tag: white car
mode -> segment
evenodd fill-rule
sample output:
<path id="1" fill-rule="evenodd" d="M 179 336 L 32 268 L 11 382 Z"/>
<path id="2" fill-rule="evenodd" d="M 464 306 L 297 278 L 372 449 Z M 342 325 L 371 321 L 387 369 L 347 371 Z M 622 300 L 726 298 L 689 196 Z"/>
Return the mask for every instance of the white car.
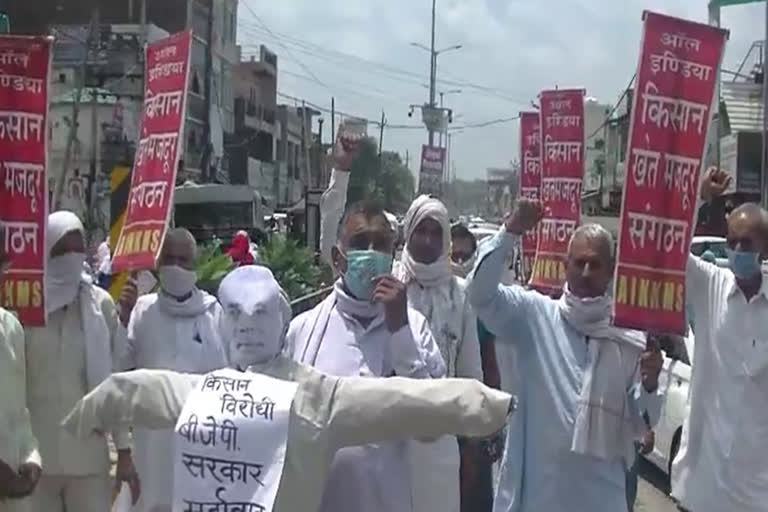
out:
<path id="1" fill-rule="evenodd" d="M 727 268 L 729 265 L 727 253 L 727 243 L 726 238 L 714 236 L 694 236 L 690 248 L 691 253 L 696 256 L 701 257 L 706 250 L 710 250 L 715 255 L 716 263 L 719 267 Z"/>
<path id="2" fill-rule="evenodd" d="M 664 394 L 664 399 L 658 424 L 654 427 L 655 437 L 654 451 L 646 456 L 649 461 L 660 469 L 669 477 L 671 473 L 672 462 L 679 451 L 683 424 L 689 413 L 690 403 L 689 393 L 691 374 L 691 364 L 693 360 L 695 340 L 692 331 L 685 339 L 685 346 L 678 346 L 675 354 L 665 353 L 663 368 L 659 378 L 659 385 Z"/>

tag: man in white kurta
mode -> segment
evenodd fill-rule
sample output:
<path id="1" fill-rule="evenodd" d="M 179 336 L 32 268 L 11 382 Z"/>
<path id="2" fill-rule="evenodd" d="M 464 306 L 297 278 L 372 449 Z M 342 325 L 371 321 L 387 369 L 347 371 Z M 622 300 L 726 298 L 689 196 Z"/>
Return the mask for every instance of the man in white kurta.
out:
<path id="1" fill-rule="evenodd" d="M 400 260 L 396 263 L 393 274 L 407 285 L 409 304 L 426 317 L 447 368 L 447 376 L 483 380 L 479 343 L 477 333 L 477 320 L 466 299 L 464 280 L 453 275 L 450 263 L 451 238 L 448 212 L 442 202 L 429 196 L 420 196 L 411 205 L 404 219 L 405 244 Z M 446 512 L 458 512 L 460 508 L 460 489 L 464 489 L 465 498 L 474 482 L 470 481 L 477 463 L 478 447 L 470 442 L 463 442 L 461 462 L 459 455 L 459 446 L 456 438 L 448 436 L 429 443 L 413 441 L 409 449 L 413 491 L 413 512 L 429 512 L 435 510 Z M 463 467 L 465 476 L 460 487 L 460 462 Z"/>
<path id="2" fill-rule="evenodd" d="M 487 435 L 502 427 L 512 406 L 511 397 L 471 381 L 350 378 L 331 377 L 280 355 L 291 311 L 287 301 L 268 268 L 248 266 L 233 271 L 221 284 L 219 294 L 223 309 L 222 336 L 231 347 L 236 367 L 248 368 L 245 373 L 224 369 L 204 377 L 165 371 L 142 370 L 115 376 L 77 405 L 65 424 L 82 437 L 115 425 L 133 424 L 151 428 L 177 427 L 176 469 L 174 491 L 174 511 L 185 509 L 183 503 L 208 485 L 210 500 L 215 489 L 216 496 L 246 496 L 249 503 L 259 502 L 270 512 L 315 512 L 319 506 L 330 463 L 336 450 L 342 447 L 411 436 L 432 437 L 444 434 Z M 282 425 L 285 445 L 268 447 L 274 458 L 253 460 L 264 451 L 264 439 L 274 432 L 274 423 L 249 443 L 245 423 L 230 415 L 236 424 L 224 422 L 225 410 L 216 400 L 206 407 L 204 399 L 217 389 L 227 398 L 237 394 L 243 384 L 260 400 L 264 393 L 275 399 L 275 388 L 289 386 L 296 383 L 286 427 Z M 256 463 L 260 469 L 233 478 L 229 461 L 227 473 L 217 469 L 226 459 Z M 206 426 L 213 417 L 221 432 L 212 431 L 220 442 L 211 444 Z M 200 465 L 189 451 L 216 456 Z M 241 427 L 223 441 L 223 426 Z M 208 423 L 192 422 L 191 410 L 197 418 L 209 418 Z M 257 384 L 265 384 L 269 389 L 255 391 Z M 281 472 L 276 480 L 271 474 L 275 467 Z M 262 485 L 247 482 L 253 475 Z M 269 491 L 278 483 L 276 495 L 269 495 Z M 197 444 L 188 442 L 194 436 Z"/>
<path id="3" fill-rule="evenodd" d="M 168 233 L 157 265 L 161 291 L 136 298 L 135 285 L 129 285 L 123 296 L 131 296 L 121 314 L 124 320 L 129 314 L 127 346 L 120 363 L 121 369 L 166 369 L 189 373 L 203 373 L 226 366 L 227 360 L 217 329 L 217 323 L 220 307 L 214 297 L 196 287 L 196 277 L 194 269 L 196 246 L 194 239 L 187 230 L 177 229 Z M 172 430 L 152 431 L 136 428 L 135 433 L 135 458 L 142 488 L 141 498 L 134 508 L 134 512 L 151 512 L 170 509 L 172 478 L 171 450 Z M 131 312 L 130 304 L 136 300 Z"/>
<path id="4" fill-rule="evenodd" d="M 336 283 L 332 294 L 316 308 L 298 317 L 292 322 L 288 337 L 288 354 L 296 360 L 332 375 L 381 377 L 398 376 L 424 378 L 445 376 L 445 367 L 425 317 L 407 305 L 407 287 L 391 275 L 394 233 L 382 209 L 373 203 L 362 202 L 351 206 L 345 214 L 338 231 L 338 244 L 331 250 L 336 272 L 342 276 Z M 325 512 L 340 512 L 365 510 L 369 512 L 400 512 L 411 508 L 411 489 L 406 440 L 341 450 L 335 457 L 323 498 L 321 510 Z"/>
<path id="5" fill-rule="evenodd" d="M 33 434 L 27 407 L 26 388 L 25 342 L 23 329 L 16 317 L 5 309 L 0 308 L 0 426 L 0 486 L 0 512 L 30 512 L 31 508 L 27 497 L 33 491 L 39 480 L 41 473 L 41 458 L 39 453 L 37 440 Z M 4 270 L 9 262 L 4 247 L 0 244 L 0 283 L 2 283 Z M 3 226 L 0 222 L 0 240 L 6 235 Z"/>
<path id="6" fill-rule="evenodd" d="M 61 422 L 77 401 L 111 374 L 124 332 L 120 328 L 114 303 L 107 293 L 93 284 L 83 272 L 85 257 L 85 238 L 83 225 L 73 212 L 59 211 L 49 215 L 46 240 L 48 255 L 45 283 L 46 291 L 45 300 L 47 323 L 45 327 L 29 327 L 25 330 L 26 353 L 27 400 L 33 428 L 45 466 L 45 471 L 33 496 L 33 510 L 103 512 L 110 504 L 110 461 L 106 439 L 76 439 L 61 427 Z M 118 451 L 118 479 L 127 481 L 132 485 L 135 497 L 138 492 L 127 430 L 115 432 L 113 437 Z"/>
<path id="7" fill-rule="evenodd" d="M 689 418 L 684 422 L 680 450 L 672 466 L 672 494 L 690 512 L 714 512 L 727 511 L 752 512 L 765 511 L 768 506 L 768 459 L 765 455 L 765 440 L 768 435 L 768 275 L 759 263 L 768 256 L 768 213 L 755 204 L 746 204 L 732 211 L 728 219 L 729 268 L 722 268 L 689 255 L 686 277 L 686 296 L 693 309 L 695 320 L 695 348 L 693 352 Z M 702 179 L 701 196 L 707 202 L 727 189 L 729 180 L 726 174 L 717 170 L 709 170 Z"/>
<path id="8" fill-rule="evenodd" d="M 646 352 L 644 334 L 610 327 L 611 298 L 605 293 L 612 275 L 613 241 L 609 233 L 597 225 L 582 226 L 574 233 L 569 246 L 567 265 L 567 281 L 562 299 L 558 301 L 521 287 L 500 285 L 506 257 L 515 246 L 521 234 L 534 227 L 543 214 L 541 203 L 522 199 L 506 223 L 506 230 L 481 245 L 477 266 L 471 278 L 467 296 L 479 317 L 500 343 L 513 343 L 517 349 L 520 391 L 519 413 L 510 424 L 494 508 L 495 512 L 583 511 L 598 512 L 621 512 L 627 510 L 625 490 L 625 469 L 632 454 L 633 442 L 645 429 L 641 412 L 648 411 L 651 424 L 658 420 L 661 403 L 657 380 L 663 360 L 659 351 Z"/>

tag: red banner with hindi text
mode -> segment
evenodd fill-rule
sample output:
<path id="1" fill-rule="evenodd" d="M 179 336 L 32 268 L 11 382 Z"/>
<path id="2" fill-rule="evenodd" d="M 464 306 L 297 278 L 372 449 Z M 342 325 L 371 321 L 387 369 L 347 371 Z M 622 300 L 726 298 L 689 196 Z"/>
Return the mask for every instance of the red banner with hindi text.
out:
<path id="1" fill-rule="evenodd" d="M 419 179 L 419 193 L 440 197 L 442 193 L 442 189 L 446 150 L 445 148 L 422 145 L 421 161 Z"/>
<path id="2" fill-rule="evenodd" d="M 521 165 L 520 176 L 520 196 L 535 200 L 540 200 L 541 167 L 540 150 L 540 140 L 541 134 L 539 112 L 520 112 L 520 161 Z M 524 275 L 532 271 L 538 243 L 538 227 L 525 233 L 522 238 L 523 270 Z"/>
<path id="3" fill-rule="evenodd" d="M 149 269 L 154 267 L 168 226 L 179 159 L 182 148 L 192 32 L 188 30 L 150 44 L 146 47 L 144 105 L 141 118 L 139 140 L 134 161 L 131 185 L 125 219 L 114 252 L 112 266 L 113 271 Z"/>
<path id="4" fill-rule="evenodd" d="M 538 228 L 538 245 L 532 277 L 531 286 L 544 293 L 555 295 L 560 293 L 565 282 L 565 269 L 568 243 L 580 220 L 581 193 L 584 164 L 584 89 L 579 89 L 543 91 L 540 95 L 541 157 L 540 198 L 547 213 Z"/>
<path id="5" fill-rule="evenodd" d="M 5 308 L 15 312 L 25 326 L 45 326 L 44 274 L 46 257 L 45 235 L 48 212 L 47 150 L 49 81 L 52 41 L 46 37 L 5 36 L 0 36 L 0 185 L 0 220 L 5 228 L 4 252 L 10 263 L 0 287 L 0 304 Z"/>
<path id="6" fill-rule="evenodd" d="M 646 11 L 632 113 L 616 267 L 614 283 L 614 325 L 649 331 L 685 333 L 685 270 L 693 231 L 696 201 L 718 70 L 728 32 L 717 28 Z"/>

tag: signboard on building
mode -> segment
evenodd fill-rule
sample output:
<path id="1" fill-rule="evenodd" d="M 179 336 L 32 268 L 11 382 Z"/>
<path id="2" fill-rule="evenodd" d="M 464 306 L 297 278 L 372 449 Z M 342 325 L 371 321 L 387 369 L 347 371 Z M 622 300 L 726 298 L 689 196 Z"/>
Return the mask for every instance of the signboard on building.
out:
<path id="1" fill-rule="evenodd" d="M 520 149 L 521 155 L 520 160 L 521 164 L 520 175 L 520 196 L 535 200 L 540 200 L 541 165 L 540 152 L 540 120 L 538 112 L 521 112 L 520 117 Z M 523 269 L 525 275 L 532 270 L 538 243 L 538 228 L 529 231 L 522 237 Z"/>
<path id="2" fill-rule="evenodd" d="M 52 39 L 44 37 L 4 36 L 0 37 L 0 151 L 0 220 L 5 227 L 4 252 L 10 263 L 0 287 L 0 305 L 16 313 L 24 326 L 40 326 L 45 324 L 44 274 L 47 248 L 45 237 L 48 213 L 47 136 L 51 53 Z"/>
<path id="3" fill-rule="evenodd" d="M 134 164 L 125 220 L 113 256 L 112 271 L 147 269 L 154 267 L 168 227 L 180 153 L 183 147 L 183 133 L 189 69 L 191 41 L 191 31 L 188 30 L 147 45 L 145 60 L 145 97 Z"/>
<path id="4" fill-rule="evenodd" d="M 565 265 L 569 240 L 580 220 L 582 182 L 584 170 L 584 89 L 579 89 L 543 91 L 540 95 L 542 172 L 540 193 L 542 202 L 548 214 L 541 222 L 539 228 L 538 245 L 531 282 L 531 286 L 545 293 L 556 295 L 560 293 L 565 282 Z"/>
<path id="5" fill-rule="evenodd" d="M 443 176 L 443 172 L 445 157 L 445 148 L 435 147 L 431 147 L 427 145 L 422 145 L 420 173 L 419 176 L 419 193 L 440 196 L 442 192 Z"/>
<path id="6" fill-rule="evenodd" d="M 717 76 L 727 32 L 717 28 L 646 11 L 634 102 L 632 113 L 623 206 L 620 223 L 616 271 L 614 281 L 614 324 L 646 331 L 685 333 L 685 273 L 690 243 L 694 230 L 700 171 L 705 155 L 705 144 L 711 116 Z"/>

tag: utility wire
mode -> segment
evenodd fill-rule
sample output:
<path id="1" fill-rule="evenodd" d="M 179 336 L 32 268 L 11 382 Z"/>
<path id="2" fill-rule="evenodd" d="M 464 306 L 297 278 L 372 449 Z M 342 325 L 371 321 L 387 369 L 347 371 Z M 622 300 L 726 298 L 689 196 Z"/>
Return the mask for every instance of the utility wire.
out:
<path id="1" fill-rule="evenodd" d="M 265 31 L 277 40 L 277 42 L 298 65 L 318 84 L 326 88 L 328 88 L 326 84 L 315 75 L 309 67 L 304 64 L 301 60 L 296 57 L 290 49 L 279 40 L 277 38 L 271 30 L 266 24 L 256 13 L 252 7 L 245 1 L 240 3 L 248 10 L 258 23 L 262 26 Z"/>
<path id="2" fill-rule="evenodd" d="M 624 98 L 628 95 L 634 81 L 636 77 L 637 73 L 634 73 L 627 86 L 624 90 L 622 94 L 610 112 L 607 116 L 604 122 L 593 132 L 585 140 L 589 140 L 596 136 L 610 121 L 613 115 L 621 104 Z"/>
<path id="3" fill-rule="evenodd" d="M 311 42 L 271 31 L 265 34 L 259 27 L 248 26 L 245 22 L 241 22 L 240 31 L 253 34 L 254 30 L 260 37 L 266 35 L 280 44 L 286 43 L 292 45 L 296 50 L 316 58 L 342 65 L 348 69 L 349 62 L 353 61 L 358 64 L 375 68 L 367 70 L 358 70 L 364 73 L 373 73 L 389 75 L 388 78 L 419 86 L 428 78 L 422 74 L 402 69 L 386 64 L 335 50 L 328 49 Z M 444 85 L 469 88 L 480 94 L 493 97 L 517 104 L 527 104 L 527 102 L 511 97 L 509 92 L 500 89 L 463 80 L 456 80 L 439 78 L 438 82 Z M 257 45 L 246 44 L 241 45 L 246 51 L 251 46 L 255 49 Z M 343 60 L 343 63 L 338 63 L 339 59 Z"/>

